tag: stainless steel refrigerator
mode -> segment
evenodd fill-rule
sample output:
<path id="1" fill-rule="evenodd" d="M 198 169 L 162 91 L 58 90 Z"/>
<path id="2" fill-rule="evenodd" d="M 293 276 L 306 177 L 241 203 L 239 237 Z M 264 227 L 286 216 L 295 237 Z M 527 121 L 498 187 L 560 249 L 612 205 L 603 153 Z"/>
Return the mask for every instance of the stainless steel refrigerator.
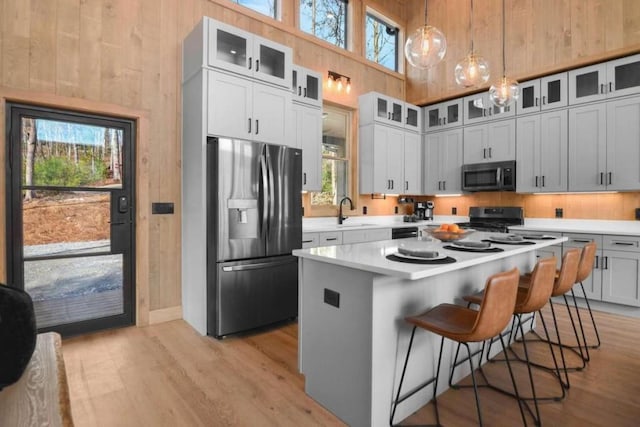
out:
<path id="1" fill-rule="evenodd" d="M 207 138 L 207 333 L 217 338 L 296 317 L 298 300 L 298 281 L 297 258 L 291 255 L 291 251 L 301 247 L 302 233 L 302 207 L 301 194 L 302 154 L 301 150 L 283 146 L 227 138 Z"/>

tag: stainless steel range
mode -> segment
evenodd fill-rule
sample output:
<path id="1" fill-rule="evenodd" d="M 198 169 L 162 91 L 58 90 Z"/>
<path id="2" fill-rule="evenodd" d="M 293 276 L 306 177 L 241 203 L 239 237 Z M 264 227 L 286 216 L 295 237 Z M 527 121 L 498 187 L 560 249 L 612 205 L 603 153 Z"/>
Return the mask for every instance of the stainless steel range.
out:
<path id="1" fill-rule="evenodd" d="M 524 221 L 523 208 L 519 207 L 470 207 L 469 212 L 469 222 L 457 223 L 461 228 L 471 228 L 479 231 L 498 232 L 508 232 L 508 226 L 523 225 Z"/>

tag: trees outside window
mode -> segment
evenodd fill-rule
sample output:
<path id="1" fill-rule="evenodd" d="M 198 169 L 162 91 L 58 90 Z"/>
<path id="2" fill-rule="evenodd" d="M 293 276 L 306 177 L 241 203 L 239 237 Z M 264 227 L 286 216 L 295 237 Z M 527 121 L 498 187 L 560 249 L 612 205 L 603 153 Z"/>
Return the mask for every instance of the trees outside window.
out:
<path id="1" fill-rule="evenodd" d="M 300 29 L 337 46 L 346 49 L 347 37 L 347 0 L 300 0 Z"/>
<path id="2" fill-rule="evenodd" d="M 378 14 L 368 11 L 365 20 L 365 24 L 366 58 L 397 72 L 398 70 L 398 45 L 399 29 Z"/>
<path id="3" fill-rule="evenodd" d="M 246 7 L 270 17 L 277 19 L 277 6 L 278 0 L 230 0 L 235 3 Z"/>

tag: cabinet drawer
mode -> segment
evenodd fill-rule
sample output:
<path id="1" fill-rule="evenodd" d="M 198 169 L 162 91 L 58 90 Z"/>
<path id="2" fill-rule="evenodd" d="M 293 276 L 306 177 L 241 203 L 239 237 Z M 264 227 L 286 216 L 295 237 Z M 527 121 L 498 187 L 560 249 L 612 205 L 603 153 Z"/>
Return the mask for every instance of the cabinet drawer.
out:
<path id="1" fill-rule="evenodd" d="M 605 235 L 603 240 L 603 248 L 609 250 L 640 252 L 640 237 L 628 236 Z"/>
<path id="2" fill-rule="evenodd" d="M 563 247 L 573 247 L 582 248 L 586 244 L 592 242 L 592 241 L 596 243 L 598 249 L 602 249 L 602 235 L 592 234 L 570 233 L 564 233 L 564 236 L 568 237 L 569 240 L 563 243 Z"/>
<path id="3" fill-rule="evenodd" d="M 327 246 L 338 245 L 342 244 L 342 232 L 324 232 L 319 234 L 319 246 Z"/>
<path id="4" fill-rule="evenodd" d="M 302 238 L 302 249 L 315 247 L 319 246 L 319 233 L 303 233 Z"/>
<path id="5" fill-rule="evenodd" d="M 365 230 L 351 230 L 343 232 L 342 244 L 358 243 L 392 239 L 391 238 L 391 229 L 367 229 Z"/>

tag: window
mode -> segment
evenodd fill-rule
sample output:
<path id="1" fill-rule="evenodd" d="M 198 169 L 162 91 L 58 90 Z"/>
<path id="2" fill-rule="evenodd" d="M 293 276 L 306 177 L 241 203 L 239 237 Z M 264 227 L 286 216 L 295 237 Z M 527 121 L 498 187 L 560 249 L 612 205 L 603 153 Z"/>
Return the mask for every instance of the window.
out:
<path id="1" fill-rule="evenodd" d="M 322 192 L 311 193 L 311 205 L 336 206 L 341 198 L 350 194 L 350 134 L 350 111 L 325 105 L 323 111 L 322 169 Z"/>
<path id="2" fill-rule="evenodd" d="M 277 20 L 277 6 L 278 0 L 230 0 L 235 3 L 246 7 L 263 14 L 271 17 Z"/>
<path id="3" fill-rule="evenodd" d="M 389 23 L 378 14 L 368 10 L 366 17 L 365 26 L 366 58 L 397 72 L 398 70 L 398 43 L 399 29 L 394 25 Z"/>
<path id="4" fill-rule="evenodd" d="M 347 0 L 300 0 L 300 29 L 337 46 L 346 49 L 347 25 Z"/>

